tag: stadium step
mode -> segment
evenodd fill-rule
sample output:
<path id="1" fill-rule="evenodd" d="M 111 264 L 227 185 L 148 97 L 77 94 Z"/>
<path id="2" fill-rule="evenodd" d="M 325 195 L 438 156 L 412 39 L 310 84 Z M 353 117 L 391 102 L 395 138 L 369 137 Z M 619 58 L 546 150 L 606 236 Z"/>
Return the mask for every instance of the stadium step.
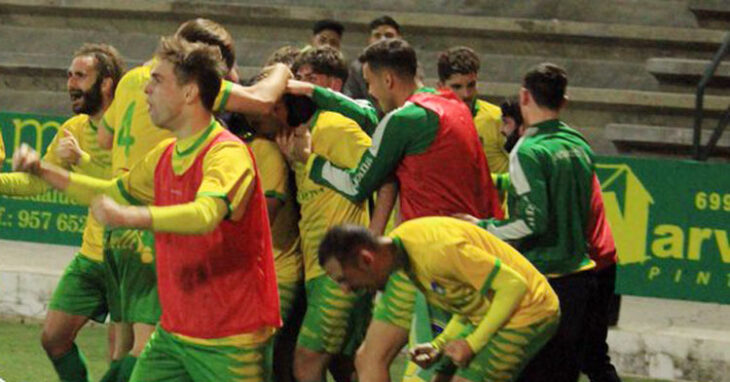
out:
<path id="1" fill-rule="evenodd" d="M 483 16 L 467 16 L 442 13 L 392 12 L 391 15 L 401 23 L 407 38 L 419 48 L 431 47 L 435 51 L 458 44 L 469 45 L 481 52 L 584 57 L 589 58 L 613 58 L 666 56 L 671 50 L 694 52 L 714 51 L 722 38 L 722 31 L 686 28 L 590 22 Z M 0 12 L 4 14 L 8 25 L 24 25 L 48 27 L 82 28 L 88 30 L 109 30 L 164 34 L 170 34 L 180 21 L 193 17 L 209 17 L 226 24 L 234 35 L 254 39 L 273 40 L 306 41 L 310 34 L 309 29 L 314 20 L 326 17 L 341 20 L 348 28 L 344 42 L 359 45 L 365 43 L 368 22 L 383 13 L 354 7 L 346 9 L 333 9 L 299 6 L 163 1 L 152 2 L 133 0 L 123 2 L 106 0 L 99 1 L 85 0 L 54 2 L 42 0 L 1 0 Z"/>
<path id="2" fill-rule="evenodd" d="M 71 115 L 70 102 L 68 93 L 59 91 L 44 91 L 36 90 L 30 91 L 18 90 L 0 89 L 0 105 L 2 105 L 2 111 L 7 111 L 28 113 L 52 115 Z"/>
<path id="3" fill-rule="evenodd" d="M 662 83 L 676 85 L 682 85 L 689 91 L 694 91 L 705 71 L 711 62 L 710 60 L 703 60 L 676 58 L 653 58 L 646 61 L 646 67 L 648 71 Z M 712 79 L 708 84 L 711 87 L 721 88 L 718 92 L 722 91 L 727 92 L 728 87 L 730 87 L 730 60 L 726 60 L 719 65 Z"/>
<path id="4" fill-rule="evenodd" d="M 372 0 L 365 2 L 358 0 L 271 0 L 266 2 L 259 0 L 213 0 L 220 2 L 232 2 L 242 4 L 268 4 L 317 7 L 336 10 L 347 10 L 358 9 L 390 14 L 406 9 L 415 13 L 423 13 L 432 18 L 433 14 L 490 16 L 495 17 L 514 17 L 549 20 L 554 19 L 590 22 L 685 27 L 696 27 L 696 21 L 684 2 L 659 0 L 623 1 L 618 7 L 616 3 L 587 0 L 544 0 L 540 1 L 528 0 L 513 0 L 509 1 L 497 0 L 401 0 L 397 1 L 387 0 Z M 642 13 L 636 12 L 636 6 L 642 6 Z"/>
<path id="5" fill-rule="evenodd" d="M 705 28 L 730 29 L 730 4 L 725 0 L 690 0 L 689 4 L 689 8 L 697 18 L 698 24 Z"/>
<path id="6" fill-rule="evenodd" d="M 690 155 L 692 150 L 693 132 L 691 128 L 656 126 L 612 123 L 607 125 L 605 129 L 605 136 L 614 143 L 621 152 L 629 153 L 633 151 L 650 151 L 661 154 L 669 152 L 684 155 Z M 725 157 L 730 159 L 730 136 L 726 134 L 718 141 L 716 152 Z M 712 133 L 712 129 L 703 129 L 700 142 L 703 146 L 707 144 Z M 705 124 L 706 128 L 712 124 Z"/>
<path id="7" fill-rule="evenodd" d="M 31 90 L 54 91 L 66 91 L 66 73 L 71 61 L 71 55 L 43 54 L 34 54 L 10 52 L 0 52 L 0 71 L 3 75 L 0 81 L 0 89 L 21 90 L 27 91 Z M 238 70 L 241 78 L 249 78 L 261 71 L 259 66 L 239 66 Z M 143 64 L 145 60 L 125 59 L 125 65 L 130 68 Z"/>
<path id="8" fill-rule="evenodd" d="M 659 84 L 643 66 L 648 58 L 673 56 L 708 59 L 722 39 L 722 31 L 654 26 L 480 16 L 467 16 L 444 13 L 394 12 L 393 16 L 402 23 L 407 39 L 417 48 L 426 76 L 435 76 L 437 53 L 456 44 L 471 46 L 482 55 L 484 80 L 503 82 L 519 82 L 523 73 L 537 62 L 553 61 L 566 67 L 571 76 L 571 85 L 593 88 L 621 88 L 652 91 L 660 89 Z M 329 17 L 343 20 L 348 27 L 342 51 L 350 58 L 356 57 L 367 38 L 365 32 L 368 21 L 382 13 L 358 7 L 327 9 L 313 7 L 240 3 L 207 3 L 204 7 L 195 2 L 97 1 L 81 0 L 49 3 L 42 0 L 0 0 L 0 12 L 8 20 L 0 29 L 0 37 L 6 44 L 9 51 L 42 52 L 70 55 L 81 41 L 106 41 L 117 47 L 126 57 L 143 61 L 154 51 L 159 35 L 173 32 L 180 21 L 198 15 L 222 21 L 237 39 L 238 65 L 259 66 L 273 50 L 285 44 L 302 45 L 308 43 L 310 23 L 319 18 Z M 55 39 L 46 38 L 51 33 Z"/>
<path id="9" fill-rule="evenodd" d="M 563 114 L 564 120 L 583 131 L 597 152 L 605 154 L 615 153 L 616 149 L 610 140 L 606 139 L 603 126 L 614 123 L 642 125 L 677 126 L 691 126 L 694 107 L 694 95 L 690 94 L 653 92 L 629 90 L 570 87 L 569 92 L 569 103 Z M 3 110 L 23 112 L 36 112 L 46 114 L 70 115 L 68 95 L 63 91 L 36 91 L 0 89 L 0 102 L 3 106 Z M 484 82 L 479 84 L 483 97 L 497 105 L 506 98 L 516 95 L 520 87 L 520 83 L 492 83 Z M 714 126 L 719 116 L 730 104 L 730 96 L 707 95 L 705 101 L 707 113 L 707 126 Z M 430 85 L 435 83 L 436 79 L 426 79 L 426 83 Z"/>
<path id="10" fill-rule="evenodd" d="M 478 0 L 449 4 L 444 0 L 425 0 L 425 6 L 397 7 L 393 2 L 390 14 L 401 23 L 405 36 L 417 50 L 427 78 L 435 78 L 437 52 L 455 45 L 472 46 L 483 58 L 481 91 L 489 100 L 499 103 L 504 97 L 516 95 L 523 72 L 537 62 L 554 61 L 568 68 L 570 79 L 570 104 L 564 115 L 567 121 L 583 129 L 596 146 L 598 152 L 614 153 L 616 149 L 603 135 L 604 127 L 610 123 L 668 126 L 691 126 L 694 97 L 692 88 L 661 83 L 647 69 L 647 59 L 677 57 L 700 60 L 709 60 L 724 36 L 724 31 L 698 28 L 690 22 L 636 23 L 641 11 L 621 22 L 619 16 L 638 6 L 649 8 L 650 18 L 669 12 L 690 14 L 685 1 L 653 0 L 596 5 L 597 9 L 578 11 L 588 7 L 587 0 L 545 1 L 538 4 L 522 0 L 510 4 L 511 10 L 463 14 L 449 10 L 464 6 L 489 8 L 492 0 Z M 339 6 L 327 7 L 328 2 L 309 0 L 295 1 L 275 0 L 264 5 L 251 1 L 201 2 L 194 1 L 88 0 L 49 1 L 45 0 L 0 0 L 0 14 L 3 18 L 0 34 L 6 52 L 39 52 L 69 57 L 82 41 L 107 41 L 116 46 L 130 61 L 147 59 L 155 49 L 159 36 L 172 33 L 181 21 L 195 17 L 207 17 L 223 23 L 235 37 L 239 65 L 250 67 L 261 65 L 270 52 L 284 44 L 305 45 L 310 37 L 310 26 L 316 19 L 327 18 L 342 20 L 346 27 L 343 50 L 348 57 L 355 57 L 366 41 L 368 22 L 384 13 L 373 4 L 357 5 L 354 0 L 346 0 Z M 726 96 L 710 94 L 707 101 L 709 120 L 715 119 L 730 102 Z M 16 84 L 34 84 L 29 74 L 19 74 L 17 64 L 13 76 L 0 82 L 0 87 L 18 91 Z M 605 20 L 581 16 L 593 12 L 604 13 L 600 7 L 615 9 L 618 19 L 606 16 Z M 542 8 L 548 14 L 569 16 L 549 20 L 535 16 Z M 63 81 L 57 81 L 52 90 L 62 89 Z M 0 57 L 0 71 L 5 70 Z"/>
<path id="11" fill-rule="evenodd" d="M 18 44 L 10 43 L 4 52 L 0 52 L 0 70 L 9 76 L 32 77 L 49 77 L 56 74 L 64 81 L 65 74 L 72 52 L 81 45 L 73 41 L 106 41 L 119 49 L 126 57 L 127 68 L 132 67 L 149 58 L 154 49 L 142 50 L 139 45 L 153 46 L 153 36 L 135 34 L 132 38 L 118 34 L 98 34 L 91 32 L 10 27 L 0 27 L 0 38 L 13 35 Z M 571 85 L 585 87 L 610 88 L 630 88 L 644 90 L 659 90 L 657 80 L 646 71 L 642 63 L 594 60 L 566 59 L 556 58 L 552 61 L 566 68 L 570 76 Z M 550 58 L 538 56 L 518 56 L 494 54 L 481 54 L 482 66 L 480 75 L 483 80 L 505 82 L 519 82 L 523 74 L 531 67 Z M 252 68 L 262 64 L 270 53 L 283 43 L 274 41 L 268 42 L 248 40 L 238 40 L 236 46 L 238 55 L 237 64 L 247 68 Z M 436 77 L 438 52 L 421 50 L 418 55 L 423 71 L 430 77 Z M 67 43 L 49 47 L 43 40 L 30 47 L 19 42 L 25 40 L 36 41 L 37 37 L 51 32 Z M 62 90 L 58 85 L 58 81 L 51 80 L 46 83 L 39 81 L 31 81 L 30 86 L 39 86 L 45 90 Z M 13 85 L 11 79 L 6 77 L 2 86 L 13 88 L 22 88 L 29 85 L 27 80 Z M 128 50 L 128 42 L 135 39 L 141 42 Z M 357 48 L 348 48 L 352 57 L 356 55 Z"/>

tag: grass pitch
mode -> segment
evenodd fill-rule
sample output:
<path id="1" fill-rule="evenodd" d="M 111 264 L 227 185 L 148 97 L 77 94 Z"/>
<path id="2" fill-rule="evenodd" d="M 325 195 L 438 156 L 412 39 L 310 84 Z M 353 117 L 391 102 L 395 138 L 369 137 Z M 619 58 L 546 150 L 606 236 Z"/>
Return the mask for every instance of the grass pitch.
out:
<path id="1" fill-rule="evenodd" d="M 8 382 L 19 382 L 54 381 L 58 380 L 51 363 L 46 356 L 40 344 L 41 324 L 37 322 L 23 323 L 17 320 L 0 320 L 0 378 Z M 80 333 L 76 343 L 86 357 L 92 381 L 98 381 L 106 371 L 108 364 L 107 331 L 106 326 L 98 325 L 87 325 Z M 400 382 L 405 360 L 403 356 L 399 356 L 391 369 L 392 382 Z M 623 382 L 660 382 L 658 380 L 622 377 Z M 588 382 L 587 378 L 582 378 L 580 382 Z"/>

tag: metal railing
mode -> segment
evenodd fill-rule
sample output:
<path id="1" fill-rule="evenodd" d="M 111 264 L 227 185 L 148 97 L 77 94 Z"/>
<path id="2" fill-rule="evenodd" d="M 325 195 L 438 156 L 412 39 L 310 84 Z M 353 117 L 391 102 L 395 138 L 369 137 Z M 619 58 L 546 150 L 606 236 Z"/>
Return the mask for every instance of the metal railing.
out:
<path id="1" fill-rule="evenodd" d="M 701 146 L 702 125 L 704 117 L 704 111 L 703 107 L 704 103 L 705 88 L 714 75 L 719 65 L 730 50 L 730 31 L 725 36 L 721 45 L 715 54 L 712 61 L 706 69 L 697 87 L 695 108 L 693 141 L 693 158 L 696 160 L 705 161 L 711 154 L 725 129 L 730 121 L 730 106 L 725 111 L 719 121 L 718 125 L 713 132 L 708 143 L 703 149 Z"/>

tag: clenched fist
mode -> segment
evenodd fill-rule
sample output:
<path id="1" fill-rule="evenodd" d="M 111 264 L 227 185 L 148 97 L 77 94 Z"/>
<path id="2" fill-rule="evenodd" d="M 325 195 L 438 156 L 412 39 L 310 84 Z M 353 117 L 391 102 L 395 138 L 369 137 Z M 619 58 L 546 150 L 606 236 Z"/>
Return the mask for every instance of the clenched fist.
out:
<path id="1" fill-rule="evenodd" d="M 13 171 L 25 172 L 37 175 L 39 174 L 41 165 L 41 159 L 39 154 L 27 144 L 23 143 L 14 153 L 12 163 Z"/>

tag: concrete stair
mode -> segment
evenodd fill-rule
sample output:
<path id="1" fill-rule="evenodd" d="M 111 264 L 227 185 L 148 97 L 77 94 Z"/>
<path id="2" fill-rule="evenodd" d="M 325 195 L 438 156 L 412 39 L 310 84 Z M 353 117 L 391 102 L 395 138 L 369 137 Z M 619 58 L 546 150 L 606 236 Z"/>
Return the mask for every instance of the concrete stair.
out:
<path id="1" fill-rule="evenodd" d="M 607 139 L 613 142 L 623 151 L 631 153 L 642 149 L 655 151 L 661 154 L 678 154 L 691 155 L 693 142 L 693 130 L 689 128 L 675 127 L 668 127 L 645 125 L 611 123 L 605 126 L 605 135 Z M 730 136 L 726 134 L 721 137 L 716 146 L 715 152 L 726 159 L 730 158 Z M 700 142 L 706 146 L 712 134 L 712 129 L 703 129 Z"/>
<path id="2" fill-rule="evenodd" d="M 695 90 L 705 71 L 711 62 L 710 60 L 704 60 L 677 58 L 654 58 L 647 60 L 646 69 L 663 85 L 667 85 L 666 87 L 678 91 L 682 90 L 690 92 Z M 730 87 L 730 60 L 726 59 L 725 61 L 721 62 L 712 78 L 708 84 L 710 91 L 718 94 L 722 93 L 727 94 Z"/>
<path id="3" fill-rule="evenodd" d="M 689 9 L 693 12 L 697 19 L 698 24 L 704 28 L 729 29 L 730 27 L 730 4 L 724 0 L 690 0 L 689 5 Z"/>
<path id="4" fill-rule="evenodd" d="M 308 41 L 313 20 L 329 17 L 343 21 L 346 27 L 343 51 L 350 58 L 356 57 L 367 37 L 367 24 L 372 19 L 387 12 L 401 23 L 407 39 L 416 47 L 428 82 L 435 83 L 437 52 L 455 45 L 470 45 L 482 55 L 481 91 L 487 99 L 498 102 L 517 93 L 523 72 L 538 62 L 553 61 L 567 68 L 570 76 L 570 105 L 564 114 L 569 123 L 584 130 L 600 153 L 609 154 L 618 151 L 602 131 L 608 123 L 665 126 L 691 126 L 694 103 L 692 80 L 699 62 L 710 59 L 722 40 L 725 31 L 699 28 L 686 2 L 677 0 L 626 0 L 619 4 L 580 0 L 517 0 L 506 5 L 495 0 L 432 0 L 392 2 L 377 0 L 363 4 L 354 0 L 248 1 L 175 1 L 9 0 L 0 0 L 0 40 L 4 42 L 4 52 L 0 57 L 0 99 L 11 101 L 2 107 L 15 110 L 32 110 L 41 100 L 32 98 L 33 105 L 19 104 L 30 98 L 16 96 L 22 91 L 62 92 L 65 87 L 64 74 L 68 58 L 82 41 L 105 41 L 117 47 L 131 65 L 150 58 L 160 36 L 172 33 L 181 21 L 194 17 L 208 17 L 223 23 L 236 39 L 238 63 L 245 73 L 254 73 L 273 49 L 286 44 L 304 46 Z M 730 102 L 723 88 L 724 72 L 718 74 L 718 87 L 708 91 L 706 126 L 715 126 L 717 118 Z M 43 110 L 68 109 L 64 106 L 43 106 Z"/>
<path id="5" fill-rule="evenodd" d="M 365 2 L 357 0 L 271 0 L 267 1 L 229 0 L 212 0 L 218 2 L 248 4 L 295 5 L 340 10 L 361 9 L 384 13 L 400 12 L 406 8 L 409 12 L 502 17 L 513 17 L 548 20 L 556 19 L 575 21 L 682 27 L 696 27 L 697 23 L 691 12 L 687 8 L 685 0 L 624 0 L 619 3 L 613 2 L 600 2 L 589 0 L 512 0 L 507 2 L 500 0 L 373 0 Z M 636 12 L 637 7 L 641 7 L 642 12 Z"/>

